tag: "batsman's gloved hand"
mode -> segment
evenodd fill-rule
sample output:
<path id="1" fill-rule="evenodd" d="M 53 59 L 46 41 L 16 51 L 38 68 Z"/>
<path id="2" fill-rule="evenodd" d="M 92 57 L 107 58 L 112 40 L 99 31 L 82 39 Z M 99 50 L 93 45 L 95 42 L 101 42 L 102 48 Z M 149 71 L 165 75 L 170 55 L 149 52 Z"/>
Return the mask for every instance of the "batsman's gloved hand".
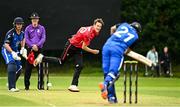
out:
<path id="1" fill-rule="evenodd" d="M 12 51 L 11 53 L 13 58 L 15 59 L 13 60 L 21 60 L 21 59 L 16 52 Z"/>
<path id="2" fill-rule="evenodd" d="M 23 46 L 20 51 L 20 53 L 26 60 L 27 58 L 27 51 Z"/>

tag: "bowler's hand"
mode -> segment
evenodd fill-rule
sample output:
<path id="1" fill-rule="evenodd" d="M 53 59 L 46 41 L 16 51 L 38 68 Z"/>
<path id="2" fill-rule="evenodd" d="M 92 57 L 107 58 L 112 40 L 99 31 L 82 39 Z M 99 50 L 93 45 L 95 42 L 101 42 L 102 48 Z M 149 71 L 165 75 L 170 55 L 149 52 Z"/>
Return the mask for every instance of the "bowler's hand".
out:
<path id="1" fill-rule="evenodd" d="M 99 50 L 95 50 L 97 49 L 93 50 L 92 54 L 93 53 L 94 54 L 98 54 L 99 52 Z"/>

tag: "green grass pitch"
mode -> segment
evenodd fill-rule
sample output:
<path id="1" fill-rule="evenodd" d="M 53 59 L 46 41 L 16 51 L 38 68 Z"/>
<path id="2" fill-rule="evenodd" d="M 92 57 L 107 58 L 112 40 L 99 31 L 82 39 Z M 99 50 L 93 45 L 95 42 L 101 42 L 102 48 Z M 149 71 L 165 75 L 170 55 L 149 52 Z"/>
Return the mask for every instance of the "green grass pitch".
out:
<path id="1" fill-rule="evenodd" d="M 122 76 L 116 83 L 116 87 L 118 99 L 118 104 L 108 104 L 108 102 L 100 97 L 100 92 L 98 88 L 98 83 L 102 81 L 104 77 L 100 76 L 81 76 L 80 79 L 79 87 L 81 91 L 78 93 L 73 93 L 68 91 L 67 88 L 69 87 L 72 77 L 70 76 L 50 76 L 50 81 L 53 86 L 49 89 L 51 90 L 38 91 L 37 88 L 37 78 L 36 76 L 32 76 L 30 90 L 25 92 L 23 82 L 23 77 L 21 77 L 17 83 L 17 86 L 20 90 L 20 92 L 14 93 L 8 91 L 6 85 L 7 81 L 7 77 L 0 77 L 0 106 L 46 106 L 55 107 L 59 106 L 64 107 L 62 106 L 84 107 L 100 107 L 105 106 L 109 107 L 120 106 L 171 106 L 180 106 L 180 78 L 147 78 L 141 77 L 139 78 L 138 97 L 138 104 L 123 104 L 123 81 Z M 133 99 L 134 97 L 134 89 L 133 91 Z M 134 80 L 133 83 L 134 85 Z"/>

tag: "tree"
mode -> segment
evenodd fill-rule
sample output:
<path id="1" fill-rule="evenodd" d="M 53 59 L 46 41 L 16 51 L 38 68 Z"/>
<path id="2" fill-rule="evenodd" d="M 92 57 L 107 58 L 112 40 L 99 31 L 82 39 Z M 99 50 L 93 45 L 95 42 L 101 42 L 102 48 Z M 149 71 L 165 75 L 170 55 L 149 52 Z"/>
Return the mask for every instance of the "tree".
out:
<path id="1" fill-rule="evenodd" d="M 158 51 L 162 51 L 162 50 L 164 46 L 168 46 L 172 55 L 173 55 L 173 60 L 177 63 L 179 63 L 180 58 L 178 55 L 180 52 L 180 10 L 179 5 L 180 7 L 180 1 L 178 0 L 121 0 L 121 11 L 120 16 L 121 21 L 131 22 L 136 21 L 140 22 L 141 24 L 143 29 L 141 34 L 140 35 L 140 39 L 138 44 L 136 50 L 143 54 L 144 54 L 153 46 L 151 45 L 155 45 Z"/>

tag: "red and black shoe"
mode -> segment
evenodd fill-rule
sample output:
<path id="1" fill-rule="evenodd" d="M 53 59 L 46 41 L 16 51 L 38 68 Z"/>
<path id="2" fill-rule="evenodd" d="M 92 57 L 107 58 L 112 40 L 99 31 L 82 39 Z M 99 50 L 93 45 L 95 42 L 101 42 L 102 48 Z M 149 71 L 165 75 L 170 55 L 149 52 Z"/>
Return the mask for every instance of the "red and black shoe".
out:
<path id="1" fill-rule="evenodd" d="M 108 95 L 107 86 L 102 83 L 101 84 L 100 82 L 99 87 L 101 91 L 101 96 L 103 99 L 107 99 Z"/>

